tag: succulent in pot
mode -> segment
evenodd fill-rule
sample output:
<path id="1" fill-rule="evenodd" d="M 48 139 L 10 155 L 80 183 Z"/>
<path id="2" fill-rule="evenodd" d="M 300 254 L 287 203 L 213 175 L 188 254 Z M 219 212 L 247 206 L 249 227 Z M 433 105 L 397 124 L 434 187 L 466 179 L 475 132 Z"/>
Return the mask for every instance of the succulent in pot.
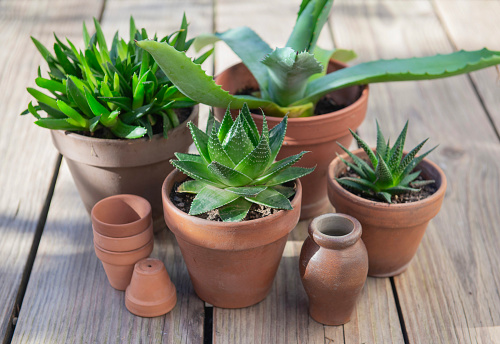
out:
<path id="1" fill-rule="evenodd" d="M 421 142 L 409 152 L 403 151 L 408 125 L 408 121 L 393 146 L 386 142 L 377 123 L 377 147 L 372 149 L 357 134 L 352 133 L 361 148 L 352 152 L 343 147 L 346 153 L 333 160 L 328 169 L 328 195 L 337 212 L 347 214 L 358 219 L 363 227 L 362 239 L 368 251 L 369 263 L 368 275 L 378 277 L 394 276 L 406 270 L 417 250 L 430 220 L 437 215 L 444 198 L 446 187 L 446 178 L 443 172 L 437 165 L 425 158 L 435 147 L 418 157 L 417 154 L 427 140 Z M 341 176 L 348 171 L 354 176 Z"/>
<path id="2" fill-rule="evenodd" d="M 199 155 L 176 153 L 178 160 L 171 161 L 179 171 L 175 170 L 165 180 L 162 191 L 165 220 L 169 228 L 175 235 L 188 269 L 195 290 L 200 298 L 218 307 L 229 308 L 247 307 L 261 301 L 269 292 L 290 231 L 294 228 L 299 218 L 302 189 L 299 177 L 309 173 L 314 169 L 291 166 L 306 152 L 273 162 L 283 142 L 287 125 L 287 117 L 278 125 L 269 130 L 264 119 L 264 128 L 260 136 L 246 104 L 234 122 L 228 111 L 221 124 L 210 116 L 205 133 L 192 124 L 190 127 Z M 170 198 L 172 191 L 196 193 L 188 214 L 177 207 Z M 282 210 L 264 217 L 253 219 L 245 219 L 253 203 Z M 193 216 L 216 208 L 222 221 L 215 221 Z M 294 181 L 294 187 L 282 184 Z M 181 183 L 174 191 L 175 183 Z M 187 179 L 186 175 L 194 179 Z"/>
<path id="3" fill-rule="evenodd" d="M 109 49 L 99 22 L 94 19 L 96 33 L 90 36 L 84 23 L 83 28 L 84 49 L 79 51 L 69 39 L 65 43 L 55 36 L 54 52 L 50 51 L 33 37 L 33 41 L 48 65 L 48 78 L 43 77 L 40 68 L 35 83 L 47 93 L 34 88 L 28 88 L 28 92 L 37 100 L 31 103 L 23 114 L 31 113 L 36 119 L 35 124 L 50 129 L 55 146 L 65 157 L 88 212 L 99 199 L 116 194 L 128 193 L 143 196 L 153 204 L 153 217 L 161 219 L 161 199 L 157 191 L 171 168 L 168 162 L 175 151 L 187 151 L 191 142 L 186 125 L 186 119 L 196 120 L 198 113 L 197 103 L 181 93 L 163 72 L 149 54 L 135 45 L 133 39 L 144 39 L 148 37 L 146 30 L 136 28 L 133 18 L 130 18 L 130 41 L 125 41 L 116 33 Z M 180 29 L 169 36 L 159 39 L 155 35 L 153 39 L 170 45 L 175 49 L 186 50 L 194 40 L 186 40 L 187 22 L 184 16 Z M 200 63 L 211 53 L 207 52 L 193 62 Z"/>

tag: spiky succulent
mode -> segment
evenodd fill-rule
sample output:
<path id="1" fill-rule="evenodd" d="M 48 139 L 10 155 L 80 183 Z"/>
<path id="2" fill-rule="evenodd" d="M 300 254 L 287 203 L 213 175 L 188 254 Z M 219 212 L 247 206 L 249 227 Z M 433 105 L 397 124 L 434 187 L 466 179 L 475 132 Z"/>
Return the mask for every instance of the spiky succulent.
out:
<path id="1" fill-rule="evenodd" d="M 21 114 L 30 113 L 37 118 L 35 124 L 50 129 L 76 131 L 91 133 L 101 129 L 100 137 L 133 139 L 141 137 L 146 134 L 150 137 L 156 132 L 162 132 L 166 138 L 168 131 L 180 123 L 173 109 L 192 106 L 197 103 L 180 93 L 147 52 L 137 47 L 134 41 L 149 38 L 145 29 L 137 30 L 133 18 L 130 18 L 130 42 L 120 39 L 116 31 L 109 51 L 99 22 L 94 18 L 95 34 L 90 36 L 84 22 L 83 26 L 84 52 L 77 50 L 73 43 L 67 39 L 67 46 L 55 35 L 54 55 L 33 37 L 32 40 L 48 64 L 49 70 L 49 78 L 43 78 L 39 69 L 36 85 L 52 94 L 52 97 L 34 88 L 28 88 L 28 92 L 38 101 L 38 105 L 29 104 L 28 109 Z M 179 51 L 186 51 L 194 40 L 186 41 L 188 23 L 184 15 L 180 30 L 159 40 Z M 200 64 L 210 55 L 210 51 L 193 61 Z M 44 118 L 37 112 L 41 110 L 49 115 Z"/>
<path id="2" fill-rule="evenodd" d="M 269 131 L 265 116 L 261 136 L 246 104 L 245 103 L 237 118 L 233 121 L 228 109 L 221 123 L 215 120 L 211 113 L 207 125 L 206 132 L 202 131 L 189 121 L 188 125 L 199 155 L 176 153 L 177 160 L 170 161 L 175 167 L 193 179 L 186 181 L 179 186 L 176 191 L 196 194 L 189 211 L 189 215 L 198 215 L 217 208 L 222 221 L 235 222 L 244 219 L 253 203 L 267 206 L 278 209 L 293 209 L 288 198 L 294 194 L 294 189 L 283 184 L 311 173 L 315 168 L 291 167 L 307 152 L 302 152 L 279 161 L 274 162 L 283 142 L 287 126 L 287 117 Z"/>
<path id="3" fill-rule="evenodd" d="M 420 191 L 419 187 L 429 184 L 434 183 L 434 180 L 416 180 L 422 171 L 413 171 L 418 164 L 436 147 L 417 157 L 416 155 L 428 139 L 423 141 L 403 157 L 403 152 L 408 126 L 408 120 L 403 129 L 399 135 L 394 145 L 390 148 L 390 140 L 386 142 L 377 121 L 377 145 L 375 153 L 353 130 L 351 133 L 359 145 L 366 153 L 370 161 L 371 165 L 362 159 L 353 154 L 347 149 L 339 143 L 338 144 L 351 158 L 353 162 L 349 162 L 339 156 L 339 157 L 359 178 L 348 177 L 336 178 L 339 183 L 345 187 L 358 191 L 362 193 L 374 196 L 386 202 L 391 203 L 391 196 L 394 195 L 409 192 L 416 192 Z"/>

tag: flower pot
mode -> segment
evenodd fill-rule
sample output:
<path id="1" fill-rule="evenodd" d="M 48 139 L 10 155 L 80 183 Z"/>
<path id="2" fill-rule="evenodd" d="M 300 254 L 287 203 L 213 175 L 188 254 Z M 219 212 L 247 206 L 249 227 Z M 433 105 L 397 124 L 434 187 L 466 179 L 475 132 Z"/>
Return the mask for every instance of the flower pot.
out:
<path id="1" fill-rule="evenodd" d="M 259 302 L 265 298 L 270 291 L 289 233 L 295 226 L 299 220 L 301 197 L 301 186 L 298 180 L 296 193 L 292 201 L 293 210 L 281 211 L 264 218 L 232 223 L 211 221 L 188 215 L 176 207 L 169 198 L 174 182 L 182 182 L 186 177 L 175 169 L 166 179 L 162 189 L 163 204 L 166 224 L 175 235 L 192 281 L 196 293 L 203 300 L 215 306 L 225 308 L 238 308 L 250 306 Z"/>
<path id="2" fill-rule="evenodd" d="M 152 238 L 146 245 L 135 250 L 123 252 L 115 252 L 104 249 L 95 244 L 94 245 L 96 256 L 101 260 L 109 282 L 114 289 L 121 290 L 125 290 L 130 283 L 131 278 L 134 268 L 135 263 L 149 256 L 153 249 L 154 242 Z"/>
<path id="3" fill-rule="evenodd" d="M 126 290 L 125 299 L 126 308 L 133 314 L 143 317 L 156 317 L 168 313 L 175 307 L 177 300 L 175 287 L 171 281 L 162 261 L 151 258 L 146 258 L 136 263 L 134 267 L 134 271 L 129 285 Z"/>
<path id="4" fill-rule="evenodd" d="M 367 87 L 355 86 L 333 92 L 328 95 L 342 103 L 346 102 L 352 104 L 340 110 L 330 113 L 317 116 L 297 118 L 289 118 L 286 136 L 282 147 L 276 159 L 281 159 L 305 151 L 311 151 L 302 157 L 300 165 L 304 167 L 316 167 L 315 171 L 301 179 L 303 187 L 303 195 L 301 213 L 301 219 L 306 219 L 319 215 L 329 208 L 329 204 L 325 187 L 327 169 L 329 164 L 336 154 L 342 152 L 335 142 L 339 142 L 348 148 L 353 138 L 347 129 L 355 130 L 362 122 L 366 113 L 369 92 Z M 244 65 L 240 63 L 227 69 L 218 75 L 215 80 L 223 89 L 233 94 L 247 88 L 258 89 L 258 84 L 252 75 Z M 331 60 L 327 71 L 330 72 L 345 67 L 345 65 Z M 270 129 L 278 124 L 282 118 L 266 116 Z M 252 115 L 258 127 L 262 129 L 262 115 L 258 113 Z M 217 108 L 213 110 L 218 120 L 223 117 L 225 109 Z"/>
<path id="5" fill-rule="evenodd" d="M 348 322 L 367 277 L 368 267 L 368 257 L 366 249 L 361 238 L 362 229 L 360 223 L 353 217 L 342 214 L 324 214 L 312 220 L 308 229 L 309 237 L 305 240 L 301 250 L 299 267 L 301 279 L 309 299 L 309 313 L 314 320 L 326 325 L 341 325 Z"/>
<path id="6" fill-rule="evenodd" d="M 96 202 L 111 195 L 122 194 L 134 194 L 144 197 L 151 203 L 153 210 L 153 220 L 161 219 L 162 214 L 160 189 L 163 181 L 167 175 L 173 168 L 169 162 L 174 156 L 174 152 L 186 152 L 192 142 L 186 123 L 189 120 L 197 123 L 198 113 L 198 106 L 195 106 L 188 119 L 169 132 L 168 139 L 164 139 L 162 134 L 154 135 L 153 139 L 143 138 L 130 140 L 118 139 L 102 139 L 85 136 L 74 133 L 55 130 L 51 130 L 51 134 L 54 145 L 65 158 L 83 202 L 89 213 Z"/>
<path id="7" fill-rule="evenodd" d="M 101 200 L 95 204 L 91 211 L 91 218 L 95 236 L 96 233 L 106 237 L 117 238 L 122 238 L 134 236 L 146 230 L 152 223 L 152 211 L 150 203 L 145 199 L 139 196 L 135 195 L 120 194 L 120 195 L 111 196 Z"/>
<path id="8" fill-rule="evenodd" d="M 94 243 L 100 247 L 107 250 L 117 252 L 122 252 L 131 251 L 141 247 L 145 245 L 152 240 L 154 235 L 153 230 L 153 223 L 151 222 L 148 228 L 144 230 L 138 234 L 132 236 L 126 237 L 117 238 L 113 237 L 109 237 L 101 234 L 94 230 L 93 232 L 94 236 Z"/>
<path id="9" fill-rule="evenodd" d="M 380 277 L 395 276 L 405 271 L 416 252 L 430 220 L 439 212 L 446 190 L 446 178 L 442 170 L 435 164 L 426 158 L 415 168 L 422 170 L 421 176 L 425 179 L 432 179 L 436 181 L 437 191 L 430 196 L 417 202 L 398 204 L 391 204 L 373 201 L 357 196 L 343 188 L 334 178 L 338 176 L 347 169 L 338 157 L 331 162 L 328 171 L 328 194 L 331 202 L 337 212 L 348 214 L 358 219 L 363 227 L 362 239 L 366 246 L 369 258 L 369 276 Z M 367 155 L 361 148 L 352 153 L 364 159 Z M 342 157 L 348 161 L 352 161 L 345 153 Z"/>

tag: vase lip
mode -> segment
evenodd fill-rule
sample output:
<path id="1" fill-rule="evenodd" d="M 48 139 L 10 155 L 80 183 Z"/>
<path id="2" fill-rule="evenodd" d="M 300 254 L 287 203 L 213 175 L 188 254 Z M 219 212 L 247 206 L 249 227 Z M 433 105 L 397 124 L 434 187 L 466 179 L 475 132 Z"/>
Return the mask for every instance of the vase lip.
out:
<path id="1" fill-rule="evenodd" d="M 327 213 L 314 218 L 309 225 L 308 231 L 312 240 L 316 242 L 319 246 L 332 249 L 343 249 L 352 246 L 361 238 L 362 232 L 362 227 L 359 221 L 355 218 L 346 214 L 336 213 Z M 334 233 L 328 234 L 329 231 Z"/>

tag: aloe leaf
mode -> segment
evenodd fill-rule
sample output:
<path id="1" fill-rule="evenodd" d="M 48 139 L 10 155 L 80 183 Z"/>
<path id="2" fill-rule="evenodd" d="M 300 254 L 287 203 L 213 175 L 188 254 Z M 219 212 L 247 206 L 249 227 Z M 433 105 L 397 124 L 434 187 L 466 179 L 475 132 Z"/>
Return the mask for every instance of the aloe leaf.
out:
<path id="1" fill-rule="evenodd" d="M 81 114 L 64 102 L 58 99 L 57 104 L 59 109 L 65 114 L 69 117 L 76 121 L 82 128 L 87 128 L 88 126 L 88 120 L 81 116 Z"/>
<path id="2" fill-rule="evenodd" d="M 369 194 L 371 193 L 371 188 L 368 187 L 364 185 L 354 182 L 351 180 L 344 178 L 336 178 L 336 180 L 339 184 L 348 189 L 353 189 L 357 191 Z"/>
<path id="3" fill-rule="evenodd" d="M 347 161 L 337 154 L 338 158 L 347 166 L 351 169 L 358 175 L 362 178 L 368 180 L 369 178 L 365 171 L 363 169 L 356 165 L 352 163 Z"/>
<path id="4" fill-rule="evenodd" d="M 54 60 L 54 58 L 47 48 L 36 39 L 35 38 L 31 36 L 31 39 L 40 53 L 47 62 L 51 59 Z"/>
<path id="5" fill-rule="evenodd" d="M 138 120 L 150 112 L 154 105 L 154 103 L 152 103 L 140 107 L 136 109 L 123 114 L 120 118 L 126 123 L 132 123 L 137 120 Z"/>
<path id="6" fill-rule="evenodd" d="M 395 186 L 384 190 L 384 192 L 386 192 L 392 195 L 395 195 L 403 193 L 412 192 L 416 192 L 420 191 L 420 189 L 404 186 Z"/>
<path id="7" fill-rule="evenodd" d="M 263 134 L 257 147 L 246 156 L 239 162 L 235 168 L 235 170 L 243 173 L 253 179 L 259 177 L 263 172 L 269 168 L 273 161 L 270 148 L 267 140 Z"/>
<path id="8" fill-rule="evenodd" d="M 184 153 L 177 152 L 173 154 L 177 157 L 178 160 L 185 161 L 189 161 L 196 162 L 202 164 L 204 163 L 204 159 L 199 155 Z"/>
<path id="9" fill-rule="evenodd" d="M 168 133 L 173 127 L 171 123 L 170 122 L 169 118 L 165 113 L 161 112 L 160 112 L 162 117 L 163 125 L 163 136 L 164 138 L 168 138 Z"/>
<path id="10" fill-rule="evenodd" d="M 386 192 L 379 192 L 375 194 L 378 198 L 383 200 L 387 202 L 387 203 L 391 203 L 391 194 L 390 194 Z"/>
<path id="11" fill-rule="evenodd" d="M 194 179 L 204 181 L 216 186 L 224 187 L 225 185 L 220 182 L 208 169 L 206 164 L 199 163 L 192 161 L 188 161 L 170 160 L 171 164 L 179 170 L 188 176 Z"/>
<path id="12" fill-rule="evenodd" d="M 263 59 L 262 62 L 267 68 L 269 76 L 269 84 L 268 88 L 270 98 L 281 106 L 287 106 L 303 97 L 307 84 L 308 79 L 311 75 L 322 72 L 322 67 L 312 54 L 307 52 L 298 53 L 291 48 L 277 48 Z"/>
<path id="13" fill-rule="evenodd" d="M 401 157 L 403 153 L 403 149 L 401 144 L 396 144 L 391 151 L 392 153 L 387 164 L 387 165 L 391 172 L 391 175 L 393 172 L 395 177 L 396 176 L 395 171 L 399 165 L 401 161 Z M 382 156 L 380 156 L 381 158 L 382 160 Z"/>
<path id="14" fill-rule="evenodd" d="M 251 183 L 252 179 L 246 175 L 240 172 L 223 165 L 213 160 L 207 167 L 210 172 L 215 176 L 216 176 L 219 181 L 225 185 L 238 187 L 247 185 Z"/>
<path id="15" fill-rule="evenodd" d="M 131 139 L 140 138 L 144 136 L 147 132 L 147 129 L 143 127 L 139 126 L 129 125 L 124 123 L 118 119 L 116 119 L 116 121 L 113 127 L 110 127 L 110 130 L 117 136 L 121 138 Z"/>
<path id="16" fill-rule="evenodd" d="M 485 49 L 474 51 L 466 51 L 462 50 L 451 54 L 437 55 L 427 57 L 373 61 L 359 64 L 355 66 L 342 69 L 328 74 L 309 83 L 306 90 L 304 98 L 291 105 L 298 105 L 317 100 L 322 96 L 334 90 L 354 85 L 361 85 L 380 82 L 419 80 L 427 80 L 448 77 L 470 72 L 491 66 L 496 65 L 500 63 L 500 52 Z"/>
<path id="17" fill-rule="evenodd" d="M 207 164 L 211 162 L 211 159 L 208 150 L 208 145 L 209 137 L 202 131 L 198 128 L 192 122 L 188 122 L 188 126 L 190 130 L 193 141 L 194 142 L 201 157 L 205 160 Z"/>
<path id="18" fill-rule="evenodd" d="M 365 172 L 368 177 L 369 180 L 375 180 L 376 178 L 374 170 L 362 159 L 352 153 L 346 148 L 341 144 L 337 141 L 337 145 L 348 154 L 348 156 L 352 159 L 355 164 Z"/>
<path id="19" fill-rule="evenodd" d="M 94 115 L 88 104 L 87 100 L 84 94 L 74 82 L 74 78 L 70 76 L 67 80 L 66 86 L 67 88 L 67 93 L 81 111 L 89 118 L 94 117 Z"/>
<path id="20" fill-rule="evenodd" d="M 275 160 L 282 146 L 285 136 L 287 128 L 288 118 L 286 115 L 281 122 L 277 125 L 272 128 L 269 132 L 269 144 L 271 151 L 272 160 Z"/>
<path id="21" fill-rule="evenodd" d="M 110 111 L 95 99 L 91 93 L 87 90 L 85 90 L 85 95 L 88 103 L 91 109 L 95 116 L 105 115 L 109 115 Z"/>
<path id="22" fill-rule="evenodd" d="M 35 83 L 40 87 L 48 90 L 52 92 L 59 92 L 65 94 L 66 92 L 66 87 L 63 83 L 53 80 L 46 79 L 44 78 L 39 77 L 35 79 Z"/>
<path id="23" fill-rule="evenodd" d="M 390 170 L 386 163 L 378 153 L 377 152 L 378 163 L 375 172 L 375 174 L 377 178 L 376 183 L 377 187 L 382 186 L 382 187 L 386 187 L 392 185 L 393 185 L 394 181 Z"/>
<path id="24" fill-rule="evenodd" d="M 405 143 L 407 132 L 409 121 L 407 120 L 403 129 L 398 136 L 398 137 L 395 142 L 394 145 L 390 151 L 390 157 L 391 157 L 389 161 L 394 158 L 397 162 L 399 164 L 400 160 L 401 162 L 403 152 L 403 148 Z M 398 153 L 395 155 L 396 151 Z"/>
<path id="25" fill-rule="evenodd" d="M 206 128 L 205 133 L 208 135 L 210 135 L 214 126 L 214 124 L 216 121 L 214 116 L 212 110 L 209 110 L 209 113 Z M 217 128 L 217 133 L 219 129 L 220 128 Z"/>
<path id="26" fill-rule="evenodd" d="M 209 50 L 193 60 L 194 63 L 196 64 L 200 64 L 204 63 L 209 56 L 214 52 L 214 50 L 213 48 Z"/>
<path id="27" fill-rule="evenodd" d="M 192 193 L 196 194 L 198 193 L 209 184 L 205 182 L 197 180 L 189 180 L 184 182 L 178 187 L 176 191 L 179 193 Z"/>
<path id="28" fill-rule="evenodd" d="M 43 128 L 55 130 L 70 130 L 72 131 L 81 130 L 82 128 L 73 124 L 71 124 L 66 120 L 68 119 L 56 118 L 39 118 L 41 119 L 35 121 L 35 124 Z"/>
<path id="29" fill-rule="evenodd" d="M 265 183 L 276 175 L 282 170 L 296 163 L 307 152 L 304 151 L 300 153 L 286 158 L 272 164 L 261 176 L 254 181 L 259 184 Z"/>
<path id="30" fill-rule="evenodd" d="M 431 184 L 435 183 L 435 180 L 420 180 L 418 181 L 414 181 L 410 183 L 410 185 L 416 187 L 420 187 Z"/>
<path id="31" fill-rule="evenodd" d="M 232 202 L 220 208 L 219 209 L 219 214 L 221 218 L 224 222 L 238 222 L 244 219 L 248 213 L 251 207 L 252 203 L 248 201 L 243 198 L 238 198 Z"/>
<path id="32" fill-rule="evenodd" d="M 185 46 L 187 35 L 187 31 L 188 25 L 185 14 L 184 12 L 183 16 L 180 29 L 177 38 L 176 42 L 174 46 L 176 50 L 180 51 L 184 51 L 186 50 Z"/>
<path id="33" fill-rule="evenodd" d="M 386 145 L 385 139 L 382 132 L 381 131 L 378 121 L 376 121 L 377 133 L 377 142 L 376 151 L 384 158 L 386 155 L 386 150 L 389 148 Z"/>
<path id="34" fill-rule="evenodd" d="M 420 170 L 415 172 L 414 172 L 404 177 L 399 183 L 399 185 L 406 186 L 410 183 L 412 182 L 420 175 L 421 171 Z"/>
<path id="35" fill-rule="evenodd" d="M 313 53 L 316 60 L 320 63 L 322 67 L 322 71 L 311 76 L 307 81 L 310 82 L 320 77 L 324 76 L 327 72 L 330 59 L 334 59 L 341 62 L 347 62 L 353 59 L 358 56 L 352 50 L 336 49 L 329 50 L 323 49 L 318 46 L 316 46 Z"/>
<path id="36" fill-rule="evenodd" d="M 252 117 L 251 116 L 250 110 L 247 104 L 245 103 L 240 111 L 240 116 L 244 119 L 243 123 L 243 127 L 244 127 L 247 134 L 255 147 L 259 144 L 259 134 L 258 129 Z"/>
<path id="37" fill-rule="evenodd" d="M 242 160 L 250 153 L 254 150 L 254 147 L 246 132 L 243 127 L 243 118 L 239 116 L 233 125 L 230 129 L 222 143 L 223 148 L 231 159 L 236 165 Z"/>
<path id="38" fill-rule="evenodd" d="M 43 118 L 38 114 L 37 110 L 37 107 L 33 106 L 32 102 L 31 101 L 28 105 L 28 112 L 32 114 L 35 118 L 39 119 Z M 25 114 L 24 112 L 20 115 L 24 115 Z"/>
<path id="39" fill-rule="evenodd" d="M 216 161 L 228 167 L 233 168 L 236 166 L 224 149 L 221 143 L 218 138 L 217 132 L 217 128 L 212 125 L 212 130 L 209 137 L 208 144 L 208 151 L 211 162 Z"/>
<path id="40" fill-rule="evenodd" d="M 50 117 L 58 119 L 67 119 L 67 116 L 61 111 L 57 108 L 54 108 L 42 102 L 39 102 L 39 106 L 40 110 L 45 111 Z"/>
<path id="41" fill-rule="evenodd" d="M 56 100 L 37 90 L 33 88 L 27 88 L 28 92 L 39 102 L 44 103 L 51 107 L 55 109 L 58 109 L 57 105 Z"/>
<path id="42" fill-rule="evenodd" d="M 231 187 L 225 188 L 225 190 L 230 191 L 237 194 L 237 195 L 244 196 L 255 196 L 261 192 L 266 189 L 266 186 L 245 186 L 241 187 Z"/>
<path id="43" fill-rule="evenodd" d="M 429 140 L 427 139 L 426 139 L 420 143 L 407 154 L 403 159 L 394 173 L 398 179 L 405 169 L 411 162 L 415 157 L 416 155 L 427 141 Z"/>
<path id="44" fill-rule="evenodd" d="M 280 192 L 282 194 L 287 198 L 289 198 L 295 194 L 295 192 L 294 188 L 281 185 L 278 185 L 270 187 L 276 191 Z"/>
<path id="45" fill-rule="evenodd" d="M 259 204 L 270 207 L 276 209 L 282 209 L 289 210 L 293 209 L 290 202 L 284 195 L 277 191 L 270 188 L 266 188 L 265 190 L 253 197 L 245 197 L 245 199 L 253 203 Z"/>
<path id="46" fill-rule="evenodd" d="M 405 169 L 401 175 L 401 177 L 403 177 L 407 175 L 411 172 L 412 172 L 414 168 L 416 168 L 421 161 L 429 154 L 435 149 L 439 146 L 436 146 L 434 147 L 425 153 L 418 156 L 411 161 Z"/>
<path id="47" fill-rule="evenodd" d="M 132 103 L 129 97 L 99 97 L 99 99 L 108 103 L 111 103 L 126 111 L 132 112 Z"/>
<path id="48" fill-rule="evenodd" d="M 89 129 L 91 133 L 95 132 L 99 126 L 99 123 L 101 116 L 95 116 L 89 119 Z"/>
<path id="49" fill-rule="evenodd" d="M 310 168 L 296 167 L 290 167 L 287 169 L 283 170 L 264 184 L 270 186 L 280 185 L 289 181 L 297 179 L 306 175 L 314 171 L 315 167 Z"/>
<path id="50" fill-rule="evenodd" d="M 376 186 L 372 183 L 366 180 L 360 178 L 344 177 L 342 178 L 337 178 L 338 181 L 348 181 L 360 185 L 369 189 L 377 190 Z"/>
<path id="51" fill-rule="evenodd" d="M 76 69 L 72 63 L 71 63 L 67 57 L 65 52 L 63 52 L 61 48 L 58 44 L 54 44 L 54 51 L 58 60 L 59 64 L 61 65 L 64 70 L 65 74 L 74 75 L 78 74 L 77 73 Z"/>
<path id="52" fill-rule="evenodd" d="M 240 197 L 233 193 L 211 186 L 207 186 L 200 191 L 195 198 L 192 203 L 190 208 L 189 215 L 198 215 L 223 206 L 233 201 Z"/>
<path id="53" fill-rule="evenodd" d="M 203 47 L 210 44 L 214 44 L 217 40 L 222 40 L 231 48 L 247 67 L 255 78 L 259 85 L 261 91 L 267 89 L 267 82 L 268 78 L 267 71 L 260 61 L 268 54 L 272 52 L 272 48 L 265 42 L 251 29 L 247 27 L 240 27 L 228 30 L 222 33 L 208 34 L 198 36 L 195 40 L 194 45 L 195 49 L 198 51 Z"/>
<path id="54" fill-rule="evenodd" d="M 180 123 L 178 118 L 177 115 L 173 109 L 168 108 L 164 110 L 167 114 L 173 126 L 174 127 L 180 126 L 179 125 Z"/>
<path id="55" fill-rule="evenodd" d="M 328 0 L 312 1 L 306 0 L 302 2 L 294 28 L 286 44 L 287 47 L 290 47 L 299 52 L 306 51 L 313 51 L 321 31 L 328 18 L 331 8 L 333 4 L 333 0 Z"/>
<path id="56" fill-rule="evenodd" d="M 371 163 L 374 168 L 377 168 L 378 164 L 378 160 L 372 150 L 365 141 L 362 140 L 355 132 L 350 129 L 349 130 L 351 134 L 355 139 L 359 146 L 361 148 L 365 151 Z"/>
<path id="57" fill-rule="evenodd" d="M 222 142 L 223 142 L 227 134 L 234 123 L 230 113 L 229 107 L 226 111 L 224 116 L 220 127 L 218 133 L 218 137 L 221 143 Z"/>

